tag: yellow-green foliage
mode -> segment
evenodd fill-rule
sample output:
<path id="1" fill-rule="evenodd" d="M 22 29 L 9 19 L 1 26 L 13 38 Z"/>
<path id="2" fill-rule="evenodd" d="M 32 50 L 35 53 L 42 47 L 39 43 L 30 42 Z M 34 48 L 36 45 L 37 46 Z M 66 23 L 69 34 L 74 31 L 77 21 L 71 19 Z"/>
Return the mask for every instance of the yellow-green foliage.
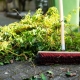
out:
<path id="1" fill-rule="evenodd" d="M 60 37 L 61 32 L 60 29 L 61 28 L 60 23 L 61 23 L 60 20 L 60 14 L 59 16 L 57 8 L 53 7 L 51 7 L 47 12 L 47 13 L 43 15 L 42 9 L 38 9 L 31 17 L 30 11 L 27 15 L 24 16 L 26 17 L 19 22 L 15 22 L 8 25 L 9 26 L 0 27 L 0 64 L 2 65 L 4 63 L 9 63 L 9 62 L 11 59 L 16 60 L 26 60 L 27 58 L 31 58 L 38 52 L 36 51 L 43 50 L 61 50 L 60 41 L 61 40 Z M 68 22 L 70 20 L 66 17 L 64 18 L 67 19 Z M 70 18 L 70 14 L 68 17 Z M 66 41 L 68 38 L 70 37 L 66 38 Z"/>

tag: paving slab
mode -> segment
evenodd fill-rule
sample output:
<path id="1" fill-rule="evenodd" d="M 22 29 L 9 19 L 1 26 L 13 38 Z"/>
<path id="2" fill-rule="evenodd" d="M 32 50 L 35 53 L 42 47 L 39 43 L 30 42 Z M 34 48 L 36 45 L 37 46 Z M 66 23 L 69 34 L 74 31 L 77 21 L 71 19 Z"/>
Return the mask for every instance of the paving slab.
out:
<path id="1" fill-rule="evenodd" d="M 80 65 L 79 64 L 77 65 L 60 65 L 62 64 L 57 65 L 53 64 L 55 65 L 43 65 L 41 66 L 35 65 L 35 67 L 33 66 L 31 62 L 25 61 L 19 61 L 17 62 L 12 63 L 14 64 L 9 64 L 2 66 L 0 66 L 0 80 L 22 80 L 30 77 L 37 74 L 44 73 L 46 76 L 46 71 L 50 70 L 54 73 L 54 77 L 50 80 L 80 80 Z M 65 75 L 66 71 L 61 70 L 63 69 L 67 69 L 65 68 L 69 68 L 71 72 L 74 72 L 78 75 L 71 77 L 66 77 Z"/>

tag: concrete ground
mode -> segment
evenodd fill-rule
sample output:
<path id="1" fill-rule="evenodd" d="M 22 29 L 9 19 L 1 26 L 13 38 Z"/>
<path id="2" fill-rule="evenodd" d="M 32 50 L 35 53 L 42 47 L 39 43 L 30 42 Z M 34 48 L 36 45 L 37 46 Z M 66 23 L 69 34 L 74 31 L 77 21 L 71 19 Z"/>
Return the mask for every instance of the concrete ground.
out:
<path id="1" fill-rule="evenodd" d="M 0 66 L 0 80 L 22 80 L 26 78 L 30 77 L 36 74 L 38 74 L 42 72 L 42 73 L 46 74 L 47 69 L 48 70 L 51 70 L 54 74 L 53 73 L 53 78 L 50 80 L 80 80 L 80 64 L 72 65 L 60 65 L 62 64 L 56 65 L 58 64 L 50 65 L 46 65 L 48 66 L 44 65 L 40 66 L 36 65 L 35 68 L 32 63 L 27 61 L 21 61 L 15 62 L 15 60 L 13 64 L 9 64 L 2 66 Z M 14 19 L 9 17 L 4 16 L 4 12 L 1 12 L 0 15 L 0 25 L 2 26 L 7 25 L 13 22 L 18 21 L 20 21 L 18 19 Z M 66 75 L 66 69 L 69 69 L 71 71 L 69 72 L 76 73 L 76 76 L 70 77 L 66 77 L 65 73 Z"/>
<path id="2" fill-rule="evenodd" d="M 5 16 L 5 12 L 0 12 L 0 26 L 8 25 L 9 24 L 13 22 L 19 21 L 19 19 L 16 19 L 8 17 Z"/>
<path id="3" fill-rule="evenodd" d="M 46 71 L 50 70 L 51 71 L 53 72 L 53 78 L 50 80 L 80 80 L 80 65 L 63 65 L 57 64 L 53 65 L 49 65 L 45 66 L 47 65 L 37 66 L 35 64 L 35 68 L 31 62 L 23 61 L 25 62 L 21 62 L 17 61 L 19 62 L 14 62 L 13 64 L 9 64 L 2 66 L 0 66 L 0 80 L 22 80 L 30 77 L 37 74 L 44 73 L 44 75 L 46 75 Z M 76 73 L 76 76 L 70 77 L 68 77 L 64 74 L 66 74 L 66 69 L 69 69 L 71 71 L 69 72 Z"/>

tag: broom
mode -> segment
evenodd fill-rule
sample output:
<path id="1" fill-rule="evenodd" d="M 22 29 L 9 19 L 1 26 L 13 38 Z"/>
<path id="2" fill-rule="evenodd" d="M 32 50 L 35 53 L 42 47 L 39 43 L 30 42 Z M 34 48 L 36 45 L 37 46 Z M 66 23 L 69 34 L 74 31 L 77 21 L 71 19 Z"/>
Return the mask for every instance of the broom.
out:
<path id="1" fill-rule="evenodd" d="M 63 52 L 51 51 L 38 51 L 37 57 L 36 58 L 37 64 L 43 65 L 44 64 L 75 64 L 80 63 L 80 52 L 67 52 L 61 51 Z"/>
<path id="2" fill-rule="evenodd" d="M 59 52 L 55 51 L 57 52 L 53 51 L 38 51 L 37 58 L 36 57 L 37 64 L 54 64 L 52 63 L 57 64 L 63 64 L 61 63 L 66 64 L 79 63 L 80 63 L 80 52 L 65 52 L 65 46 L 64 33 L 64 19 L 63 15 L 64 17 L 63 12 L 63 3 L 62 5 L 63 1 L 64 0 L 59 0 L 60 8 L 60 13 L 61 27 L 61 42 L 62 52 Z"/>

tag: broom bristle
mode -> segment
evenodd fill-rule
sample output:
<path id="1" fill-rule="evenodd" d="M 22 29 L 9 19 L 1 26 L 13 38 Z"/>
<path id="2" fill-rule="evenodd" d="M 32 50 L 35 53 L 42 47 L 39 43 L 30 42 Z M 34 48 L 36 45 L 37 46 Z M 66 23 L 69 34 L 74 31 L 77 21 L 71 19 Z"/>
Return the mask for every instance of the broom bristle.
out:
<path id="1" fill-rule="evenodd" d="M 54 52 L 50 51 L 52 52 L 48 51 L 50 52 L 46 51 L 39 51 L 37 57 L 37 63 L 40 64 L 71 64 L 76 63 L 74 64 L 80 63 L 80 52 Z"/>

